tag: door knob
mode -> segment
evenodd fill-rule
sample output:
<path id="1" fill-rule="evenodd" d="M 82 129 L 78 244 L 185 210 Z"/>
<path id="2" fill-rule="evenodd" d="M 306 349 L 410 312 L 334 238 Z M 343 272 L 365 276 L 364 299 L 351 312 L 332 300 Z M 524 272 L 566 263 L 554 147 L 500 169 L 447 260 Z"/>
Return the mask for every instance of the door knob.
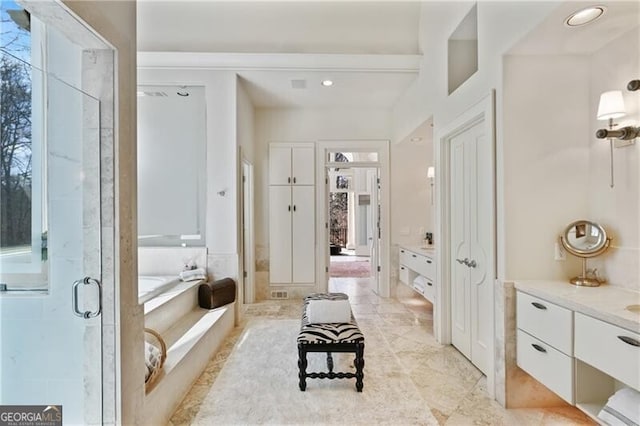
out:
<path id="1" fill-rule="evenodd" d="M 477 264 L 475 260 L 472 260 L 466 263 L 468 267 L 474 268 L 478 265 Z"/>
<path id="2" fill-rule="evenodd" d="M 465 258 L 464 260 L 460 259 L 456 259 L 456 261 L 460 264 L 465 264 L 466 266 L 466 262 L 469 260 Z"/>

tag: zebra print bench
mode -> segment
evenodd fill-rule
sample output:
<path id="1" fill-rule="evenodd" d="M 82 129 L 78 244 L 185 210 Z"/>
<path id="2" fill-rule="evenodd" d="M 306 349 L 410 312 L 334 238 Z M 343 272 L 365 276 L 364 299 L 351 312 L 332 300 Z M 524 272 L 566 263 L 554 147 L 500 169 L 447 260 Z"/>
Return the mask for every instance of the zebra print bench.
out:
<path id="1" fill-rule="evenodd" d="M 316 293 L 305 297 L 303 311 L 301 329 L 297 339 L 298 347 L 299 387 L 301 391 L 306 391 L 306 378 L 335 379 L 335 378 L 356 378 L 356 391 L 361 393 L 363 388 L 364 348 L 364 338 L 352 314 L 350 323 L 318 323 L 310 324 L 307 315 L 307 308 L 310 300 L 340 300 L 349 299 L 345 293 Z M 332 353 L 355 353 L 354 365 L 357 372 L 334 372 Z M 307 366 L 307 354 L 311 352 L 326 352 L 328 372 L 306 372 Z"/>

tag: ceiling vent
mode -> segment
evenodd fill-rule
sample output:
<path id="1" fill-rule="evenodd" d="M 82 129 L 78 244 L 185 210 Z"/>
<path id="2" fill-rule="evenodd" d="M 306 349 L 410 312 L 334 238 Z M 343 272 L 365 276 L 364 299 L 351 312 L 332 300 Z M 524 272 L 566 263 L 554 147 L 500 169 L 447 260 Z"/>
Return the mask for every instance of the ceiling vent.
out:
<path id="1" fill-rule="evenodd" d="M 305 79 L 294 79 L 292 80 L 291 81 L 291 85 L 293 89 L 306 89 L 307 84 Z"/>

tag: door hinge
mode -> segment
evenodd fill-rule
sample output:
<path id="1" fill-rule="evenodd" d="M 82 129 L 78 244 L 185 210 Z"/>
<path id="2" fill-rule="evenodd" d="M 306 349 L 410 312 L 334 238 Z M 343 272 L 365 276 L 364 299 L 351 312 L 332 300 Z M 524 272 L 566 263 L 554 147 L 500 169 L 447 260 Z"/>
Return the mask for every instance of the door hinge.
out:
<path id="1" fill-rule="evenodd" d="M 380 182 L 380 178 L 377 178 L 377 183 L 379 186 Z"/>
<path id="2" fill-rule="evenodd" d="M 381 272 L 381 267 L 379 266 L 377 266 L 377 271 L 380 272 Z"/>
<path id="3" fill-rule="evenodd" d="M 248 274 L 245 270 L 243 273 L 243 277 L 246 278 L 248 277 Z"/>
<path id="4" fill-rule="evenodd" d="M 329 271 L 329 267 L 327 267 L 329 266 L 325 267 L 325 272 L 328 273 Z"/>
<path id="5" fill-rule="evenodd" d="M 328 185 L 329 181 L 328 183 L 328 178 L 325 178 L 325 184 Z"/>
<path id="6" fill-rule="evenodd" d="M 328 222 L 325 222 L 325 228 L 328 229 L 329 227 L 328 226 Z"/>
<path id="7" fill-rule="evenodd" d="M 242 177 L 242 181 L 243 183 L 246 182 L 246 176 L 243 175 Z"/>

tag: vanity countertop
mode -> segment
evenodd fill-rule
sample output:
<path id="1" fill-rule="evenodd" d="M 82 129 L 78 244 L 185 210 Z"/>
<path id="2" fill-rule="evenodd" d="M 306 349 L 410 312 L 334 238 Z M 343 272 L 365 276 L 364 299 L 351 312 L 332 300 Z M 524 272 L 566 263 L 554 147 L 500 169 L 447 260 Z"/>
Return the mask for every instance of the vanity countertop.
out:
<path id="1" fill-rule="evenodd" d="M 418 254 L 424 255 L 432 258 L 435 257 L 435 250 L 434 246 L 426 248 L 422 246 L 412 245 L 400 245 L 400 247 Z"/>
<path id="2" fill-rule="evenodd" d="M 624 308 L 631 305 L 640 305 L 640 292 L 609 285 L 602 285 L 598 287 L 586 287 L 576 286 L 564 281 L 515 281 L 515 288 L 520 291 L 546 300 L 571 310 L 582 313 L 640 334 L 640 311 L 637 310 L 633 312 Z"/>

